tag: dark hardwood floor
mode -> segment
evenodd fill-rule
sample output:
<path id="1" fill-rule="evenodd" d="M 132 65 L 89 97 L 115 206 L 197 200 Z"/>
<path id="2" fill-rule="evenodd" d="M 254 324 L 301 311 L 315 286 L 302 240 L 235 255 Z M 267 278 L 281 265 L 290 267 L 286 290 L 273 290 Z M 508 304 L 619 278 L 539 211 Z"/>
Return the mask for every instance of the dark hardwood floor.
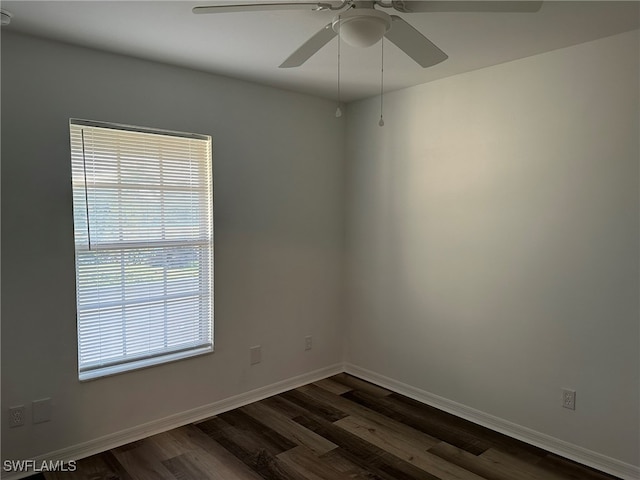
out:
<path id="1" fill-rule="evenodd" d="M 340 374 L 329 379 L 322 380 L 219 415 L 198 423 L 179 428 L 78 461 L 76 472 L 49 472 L 32 478 L 64 480 L 74 479 L 149 480 L 342 480 L 610 480 L 615 478 L 497 433 L 348 375 Z"/>

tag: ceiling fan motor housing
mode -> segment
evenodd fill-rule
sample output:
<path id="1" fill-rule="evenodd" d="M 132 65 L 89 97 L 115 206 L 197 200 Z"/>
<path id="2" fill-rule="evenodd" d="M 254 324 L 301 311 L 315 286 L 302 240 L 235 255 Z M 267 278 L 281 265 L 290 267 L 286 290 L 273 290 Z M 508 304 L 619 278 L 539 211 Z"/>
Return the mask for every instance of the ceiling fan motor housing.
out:
<path id="1" fill-rule="evenodd" d="M 356 47 L 368 47 L 373 45 L 379 41 L 391 27 L 392 20 L 390 16 L 384 12 L 372 9 L 361 9 L 355 8 L 337 16 L 332 23 L 333 30 L 340 35 L 342 39 L 350 45 Z"/>

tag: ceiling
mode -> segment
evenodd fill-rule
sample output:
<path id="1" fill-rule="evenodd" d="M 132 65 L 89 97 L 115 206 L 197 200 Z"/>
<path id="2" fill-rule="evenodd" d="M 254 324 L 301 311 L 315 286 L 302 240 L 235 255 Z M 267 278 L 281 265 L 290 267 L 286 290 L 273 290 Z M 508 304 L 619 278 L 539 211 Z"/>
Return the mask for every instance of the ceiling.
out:
<path id="1" fill-rule="evenodd" d="M 302 66 L 297 68 L 279 69 L 278 65 L 311 36 L 332 20 L 334 13 L 298 10 L 290 11 L 194 15 L 191 10 L 193 6 L 230 3 L 217 1 L 131 1 L 127 0 L 41 1 L 2 1 L 2 8 L 13 14 L 11 24 L 2 30 L 16 31 L 99 49 L 237 78 L 333 99 L 337 99 L 337 39 L 334 39 Z M 608 1 L 552 1 L 545 1 L 539 13 L 398 13 L 449 55 L 449 59 L 435 66 L 423 69 L 390 42 L 385 42 L 384 91 L 390 91 L 635 29 L 640 25 L 640 3 Z M 380 43 L 364 50 L 343 44 L 341 48 L 341 100 L 350 101 L 375 95 L 380 92 L 380 76 L 381 52 Z"/>

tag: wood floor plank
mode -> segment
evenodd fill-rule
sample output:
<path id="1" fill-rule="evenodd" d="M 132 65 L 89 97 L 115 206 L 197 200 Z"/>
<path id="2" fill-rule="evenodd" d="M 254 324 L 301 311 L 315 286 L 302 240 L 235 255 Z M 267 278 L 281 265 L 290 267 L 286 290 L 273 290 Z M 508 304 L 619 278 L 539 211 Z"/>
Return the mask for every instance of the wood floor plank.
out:
<path id="1" fill-rule="evenodd" d="M 357 465 L 366 469 L 384 479 L 393 480 L 436 480 L 436 477 L 413 465 L 395 456 L 387 454 L 383 449 L 331 423 L 316 416 L 305 416 L 294 419 L 304 426 L 328 439 L 340 447 L 343 453 L 349 460 Z"/>
<path id="2" fill-rule="evenodd" d="M 385 399 L 394 405 L 393 409 L 398 405 L 402 405 L 419 416 L 430 418 L 437 422 L 462 435 L 467 435 L 471 438 L 480 439 L 483 445 L 499 449 L 527 461 L 536 462 L 543 458 L 548 453 L 539 448 L 512 438 L 505 435 L 438 409 L 415 400 L 396 393 L 394 393 Z"/>
<path id="3" fill-rule="evenodd" d="M 163 465 L 161 455 L 157 454 L 157 449 L 150 443 L 139 442 L 141 443 L 133 449 L 126 449 L 120 448 L 114 449 L 114 454 L 117 460 L 132 477 L 136 480 L 175 480 L 173 474 Z"/>
<path id="4" fill-rule="evenodd" d="M 262 445 L 274 454 L 282 452 L 295 447 L 297 445 L 293 441 L 270 428 L 244 412 L 240 410 L 234 410 L 218 415 L 220 419 L 232 426 L 236 429 L 251 435 L 260 440 Z"/>
<path id="5" fill-rule="evenodd" d="M 352 417 L 360 418 L 374 424 L 377 428 L 382 428 L 395 433 L 395 435 L 414 440 L 419 443 L 433 445 L 439 442 L 440 440 L 419 431 L 403 423 L 392 419 L 387 416 L 378 413 L 357 403 L 351 401 L 340 396 L 335 395 L 318 388 L 314 385 L 309 385 L 299 388 L 299 390 L 319 401 L 328 404 L 332 404 L 337 408 Z"/>
<path id="6" fill-rule="evenodd" d="M 382 455 L 376 458 L 370 463 L 365 462 L 360 458 L 344 450 L 339 447 L 325 454 L 323 458 L 329 461 L 334 468 L 346 474 L 351 478 L 355 480 L 408 480 L 419 478 L 422 480 L 438 480 L 437 478 L 407 463 L 400 461 L 395 457 Z"/>
<path id="7" fill-rule="evenodd" d="M 197 428 L 202 430 L 262 477 L 268 480 L 302 480 L 303 477 L 278 460 L 276 455 L 296 446 L 293 442 L 289 442 L 287 447 L 283 448 L 284 443 L 281 438 L 276 442 L 271 441 L 279 434 L 265 427 L 269 432 L 260 431 L 246 428 L 249 424 L 252 428 L 258 425 L 251 422 L 243 423 L 241 419 L 234 425 L 227 423 L 226 418 L 232 421 L 239 420 L 237 415 L 223 414 L 214 419 L 198 424 Z"/>
<path id="8" fill-rule="evenodd" d="M 300 389 L 289 391 L 278 395 L 282 398 L 301 407 L 311 413 L 331 422 L 338 420 L 347 416 L 347 414 L 334 407 L 330 404 L 319 402 L 313 398 L 307 395 Z"/>
<path id="9" fill-rule="evenodd" d="M 377 471 L 386 474 L 391 478 L 395 480 L 400 479 L 404 479 L 409 480 L 413 479 L 428 480 L 441 480 L 441 479 L 419 468 L 408 462 L 406 462 L 393 455 L 385 452 L 376 463 Z"/>
<path id="10" fill-rule="evenodd" d="M 367 393 L 374 396 L 380 397 L 384 397 L 389 395 L 394 392 L 353 376 L 345 373 L 341 373 L 329 378 L 332 380 L 350 388 L 350 390 L 355 390 Z"/>
<path id="11" fill-rule="evenodd" d="M 546 471 L 560 473 L 569 480 L 616 480 L 616 477 L 598 471 L 592 468 L 582 465 L 577 464 L 571 461 L 550 453 L 543 458 L 537 465 Z"/>
<path id="12" fill-rule="evenodd" d="M 322 436 L 338 446 L 345 452 L 347 452 L 367 463 L 373 463 L 385 451 L 336 426 L 332 423 L 311 415 L 296 417 L 294 420 L 306 428 Z"/>
<path id="13" fill-rule="evenodd" d="M 174 435 L 170 431 L 154 435 L 146 439 L 145 442 L 151 442 L 154 446 L 156 450 L 158 458 L 161 460 L 167 460 L 192 451 L 194 447 L 192 443 L 187 441 L 183 441 Z"/>
<path id="14" fill-rule="evenodd" d="M 100 456 L 109 473 L 107 477 L 103 478 L 110 478 L 122 480 L 130 480 L 133 478 L 131 476 L 124 466 L 116 457 L 113 450 L 100 454 Z"/>
<path id="15" fill-rule="evenodd" d="M 324 438 L 305 428 L 277 410 L 270 407 L 265 403 L 261 402 L 257 402 L 241 408 L 240 410 L 266 426 L 300 446 L 304 446 L 317 455 L 321 455 L 335 448 L 336 445 Z"/>
<path id="16" fill-rule="evenodd" d="M 410 426 L 422 432 L 465 450 L 473 454 L 478 455 L 492 446 L 480 437 L 468 433 L 465 429 L 447 424 L 414 408 L 398 402 L 392 395 L 380 398 L 374 397 L 362 392 L 351 391 L 343 395 L 343 397 L 392 419 Z"/>
<path id="17" fill-rule="evenodd" d="M 256 480 L 262 478 L 245 465 L 239 470 L 236 465 L 233 469 L 221 467 L 220 463 L 210 456 L 203 452 L 192 451 L 166 460 L 161 463 L 175 476 L 176 480 L 245 480 L 249 479 Z"/>
<path id="18" fill-rule="evenodd" d="M 322 459 L 328 462 L 335 469 L 347 475 L 354 480 L 382 480 L 382 478 L 372 472 L 367 468 L 363 467 L 352 461 L 344 453 L 340 447 L 330 451 L 322 456 Z"/>
<path id="19" fill-rule="evenodd" d="M 251 469 L 243 462 L 197 427 L 192 425 L 188 425 L 168 432 L 180 443 L 188 444 L 192 447 L 186 456 L 195 455 L 197 458 L 197 463 L 200 464 L 209 471 L 217 472 L 221 480 L 259 480 L 261 477 Z"/>
<path id="20" fill-rule="evenodd" d="M 461 467 L 446 461 L 428 452 L 428 449 L 437 443 L 430 439 L 423 442 L 418 441 L 415 437 L 411 439 L 404 437 L 396 431 L 388 429 L 383 426 L 355 417 L 347 417 L 333 424 L 344 429 L 370 443 L 401 459 L 418 467 L 442 480 L 484 480 L 483 478 Z"/>
<path id="21" fill-rule="evenodd" d="M 516 471 L 521 475 L 523 480 L 531 480 L 543 478 L 546 480 L 566 480 L 566 476 L 555 472 L 546 471 L 537 465 L 523 460 L 517 457 L 501 451 L 492 447 L 479 456 L 484 460 L 491 462 L 493 468 L 499 468 L 511 471 Z"/>
<path id="22" fill-rule="evenodd" d="M 267 398 L 261 401 L 261 403 L 275 410 L 290 419 L 300 416 L 312 414 L 307 410 L 301 406 L 291 402 L 279 395 L 278 395 Z"/>
<path id="23" fill-rule="evenodd" d="M 162 461 L 163 465 L 173 474 L 176 480 L 224 480 L 215 473 L 215 471 L 209 471 L 200 467 L 197 456 L 187 453 Z"/>
<path id="24" fill-rule="evenodd" d="M 550 471 L 546 472 L 541 468 L 503 452 L 494 449 L 490 449 L 480 455 L 476 456 L 443 442 L 431 448 L 429 452 L 451 462 L 490 480 L 567 480 L 566 476 Z"/>
<path id="25" fill-rule="evenodd" d="M 352 388 L 342 383 L 340 383 L 331 378 L 329 378 L 313 382 L 313 384 L 330 392 L 337 395 L 342 395 L 342 394 L 352 390 Z"/>
<path id="26" fill-rule="evenodd" d="M 246 464 L 251 466 L 254 462 L 256 457 L 264 452 L 274 456 L 287 450 L 289 448 L 277 448 L 268 442 L 264 442 L 262 438 L 257 434 L 253 432 L 248 432 L 234 427 L 226 422 L 221 418 L 217 418 L 198 424 L 197 428 L 201 430 L 219 444 Z"/>
<path id="27" fill-rule="evenodd" d="M 428 450 L 432 454 L 438 456 L 444 460 L 473 472 L 489 480 L 522 480 L 518 473 L 502 467 L 498 465 L 494 465 L 490 462 L 482 458 L 457 447 L 442 442 Z"/>
<path id="28" fill-rule="evenodd" d="M 308 480 L 352 480 L 352 478 L 336 469 L 324 459 L 317 456 L 305 446 L 300 446 L 278 455 L 278 458 L 292 469 L 295 470 Z"/>

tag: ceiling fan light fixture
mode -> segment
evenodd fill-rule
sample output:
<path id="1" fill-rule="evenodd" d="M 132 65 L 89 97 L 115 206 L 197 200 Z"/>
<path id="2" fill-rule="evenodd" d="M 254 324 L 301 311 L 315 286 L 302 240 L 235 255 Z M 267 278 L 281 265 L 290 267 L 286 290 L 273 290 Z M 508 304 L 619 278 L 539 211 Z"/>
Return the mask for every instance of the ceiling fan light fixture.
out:
<path id="1" fill-rule="evenodd" d="M 340 35 L 343 40 L 348 44 L 355 47 L 368 47 L 373 45 L 382 39 L 391 26 L 391 17 L 387 14 L 383 12 L 371 9 L 358 9 L 356 8 L 349 11 L 336 17 L 332 24 L 333 30 Z"/>
<path id="2" fill-rule="evenodd" d="M 9 25 L 11 21 L 12 15 L 11 13 L 3 9 L 0 9 L 0 25 L 3 26 Z"/>

